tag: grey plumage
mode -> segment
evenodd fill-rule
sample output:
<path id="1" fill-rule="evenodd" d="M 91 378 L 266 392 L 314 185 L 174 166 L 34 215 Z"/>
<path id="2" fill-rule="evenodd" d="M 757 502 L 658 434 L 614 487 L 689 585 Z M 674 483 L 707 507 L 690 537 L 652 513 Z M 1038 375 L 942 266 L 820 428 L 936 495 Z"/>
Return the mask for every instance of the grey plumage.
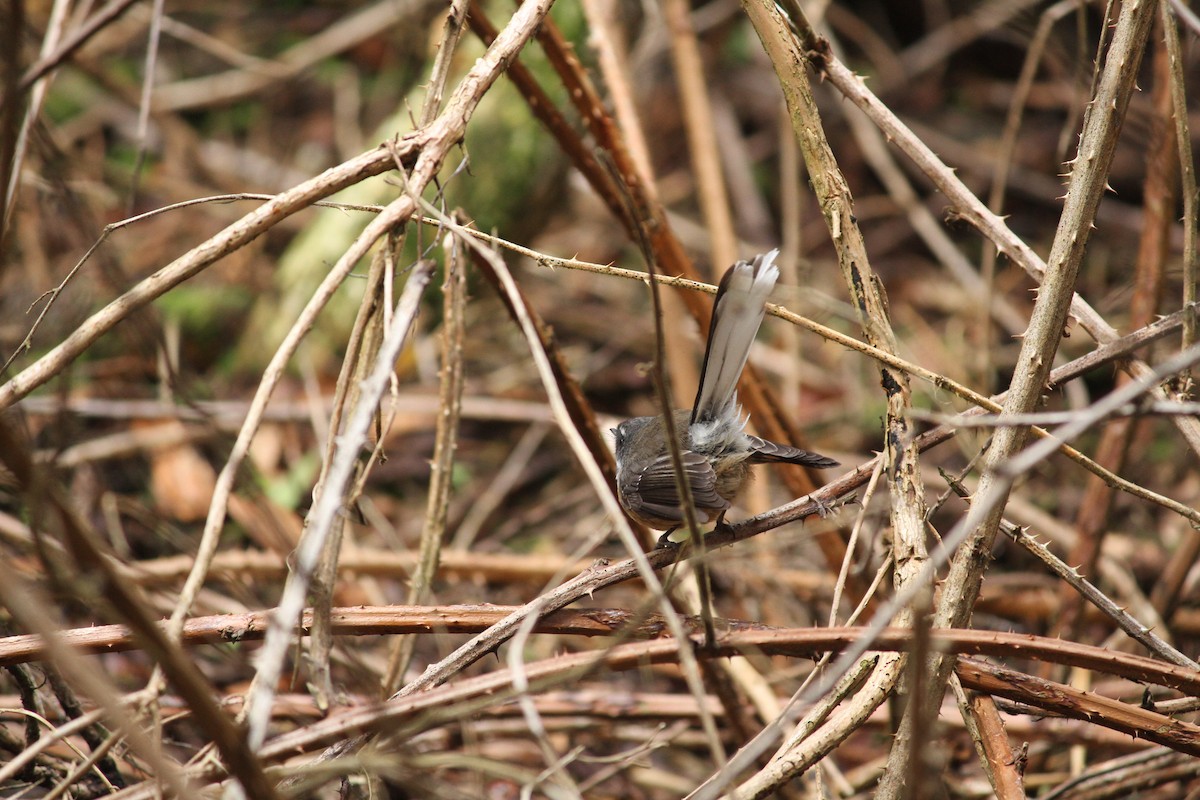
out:
<path id="1" fill-rule="evenodd" d="M 787 462 L 820 468 L 836 466 L 837 462 L 824 456 L 745 434 L 746 421 L 737 402 L 737 384 L 765 313 L 765 304 L 780 274 L 774 263 L 779 251 L 773 250 L 749 262 L 739 261 L 726 272 L 717 292 L 698 391 L 692 408 L 673 411 L 685 475 L 698 515 L 704 521 L 720 520 L 745 483 L 752 463 Z M 657 529 L 672 529 L 683 523 L 684 518 L 661 415 L 629 419 L 615 428 L 618 492 L 622 504 L 632 516 Z"/>

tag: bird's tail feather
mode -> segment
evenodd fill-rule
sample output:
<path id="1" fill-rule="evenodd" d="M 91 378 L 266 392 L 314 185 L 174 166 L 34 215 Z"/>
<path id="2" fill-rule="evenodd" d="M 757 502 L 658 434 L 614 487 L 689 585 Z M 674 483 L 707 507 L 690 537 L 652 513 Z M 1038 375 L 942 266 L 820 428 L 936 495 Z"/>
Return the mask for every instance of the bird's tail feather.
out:
<path id="1" fill-rule="evenodd" d="M 725 273 L 717 292 L 698 391 L 693 408 L 691 423 L 722 420 L 740 425 L 736 396 L 737 383 L 747 361 L 750 350 L 765 313 L 765 303 L 780 275 L 774 262 L 780 252 L 776 249 L 755 257 L 752 263 L 738 261 Z"/>

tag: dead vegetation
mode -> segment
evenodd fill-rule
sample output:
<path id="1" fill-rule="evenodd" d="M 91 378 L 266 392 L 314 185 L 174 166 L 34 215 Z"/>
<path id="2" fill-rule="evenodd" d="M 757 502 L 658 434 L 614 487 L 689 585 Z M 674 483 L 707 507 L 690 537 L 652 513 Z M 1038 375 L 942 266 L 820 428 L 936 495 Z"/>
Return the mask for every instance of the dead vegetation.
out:
<path id="1" fill-rule="evenodd" d="M 1192 797 L 1200 795 L 1198 409 L 1192 399 L 1197 210 L 1191 108 L 1197 19 L 1182 3 L 710 3 L 436 4 L 426 0 L 343 5 L 136 4 L 114 0 L 100 7 L 12 2 L 3 6 L 2 261 L 0 472 L 0 791 L 4 796 L 487 797 Z M 712 280 L 730 261 L 779 246 L 786 271 L 740 392 L 756 433 L 834 455 L 846 467 L 821 474 L 762 468 L 728 528 L 682 550 L 650 549 L 657 535 L 630 525 L 612 492 L 612 421 L 656 409 L 655 368 L 680 406 L 692 396 Z"/>

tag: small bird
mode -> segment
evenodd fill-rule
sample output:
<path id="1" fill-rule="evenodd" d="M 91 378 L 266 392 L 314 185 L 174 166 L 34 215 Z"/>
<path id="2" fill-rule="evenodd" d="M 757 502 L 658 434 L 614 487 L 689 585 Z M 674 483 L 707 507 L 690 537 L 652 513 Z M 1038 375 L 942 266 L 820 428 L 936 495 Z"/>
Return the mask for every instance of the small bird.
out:
<path id="1" fill-rule="evenodd" d="M 755 257 L 752 263 L 738 261 L 725 273 L 717 290 L 697 395 L 692 408 L 672 411 L 681 453 L 682 463 L 699 521 L 723 523 L 723 517 L 746 482 L 752 463 L 785 462 L 820 468 L 837 467 L 838 461 L 797 448 L 771 442 L 745 432 L 746 421 L 737 402 L 736 387 L 765 312 L 765 303 L 779 277 L 777 249 Z M 661 415 L 630 418 L 614 428 L 618 494 L 623 507 L 634 518 L 655 529 L 667 531 L 659 541 L 660 547 L 676 541 L 669 536 L 685 519 L 666 438 L 666 427 Z"/>

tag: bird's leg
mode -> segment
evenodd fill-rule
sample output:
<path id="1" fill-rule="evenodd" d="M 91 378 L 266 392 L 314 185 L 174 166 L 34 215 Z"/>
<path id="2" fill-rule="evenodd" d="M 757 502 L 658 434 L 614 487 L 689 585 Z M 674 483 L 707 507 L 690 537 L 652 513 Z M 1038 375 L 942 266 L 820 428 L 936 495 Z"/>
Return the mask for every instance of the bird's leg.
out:
<path id="1" fill-rule="evenodd" d="M 654 549 L 675 549 L 679 547 L 680 543 L 670 538 L 672 533 L 678 530 L 679 526 L 675 526 L 665 531 L 659 538 Z"/>

